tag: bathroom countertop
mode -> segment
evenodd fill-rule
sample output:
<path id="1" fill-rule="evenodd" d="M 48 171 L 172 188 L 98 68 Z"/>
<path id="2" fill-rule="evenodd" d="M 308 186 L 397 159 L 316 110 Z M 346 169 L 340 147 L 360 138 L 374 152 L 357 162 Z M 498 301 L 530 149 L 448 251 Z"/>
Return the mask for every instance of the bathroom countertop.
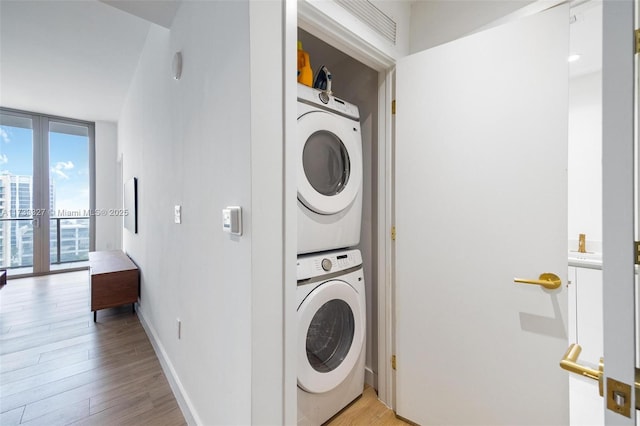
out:
<path id="1" fill-rule="evenodd" d="M 581 253 L 576 251 L 568 251 L 568 265 L 570 266 L 593 269 L 602 269 L 602 253 L 590 252 L 585 253 Z"/>

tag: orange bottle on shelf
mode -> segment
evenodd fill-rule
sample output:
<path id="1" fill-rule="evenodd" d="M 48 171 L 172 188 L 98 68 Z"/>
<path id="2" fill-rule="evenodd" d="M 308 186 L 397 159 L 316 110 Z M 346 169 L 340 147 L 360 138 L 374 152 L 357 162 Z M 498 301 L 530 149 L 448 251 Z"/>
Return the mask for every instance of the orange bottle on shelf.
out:
<path id="1" fill-rule="evenodd" d="M 313 73 L 310 62 L 308 53 L 302 49 L 302 42 L 298 41 L 298 50 L 297 55 L 298 70 L 297 81 L 312 88 L 313 77 Z"/>

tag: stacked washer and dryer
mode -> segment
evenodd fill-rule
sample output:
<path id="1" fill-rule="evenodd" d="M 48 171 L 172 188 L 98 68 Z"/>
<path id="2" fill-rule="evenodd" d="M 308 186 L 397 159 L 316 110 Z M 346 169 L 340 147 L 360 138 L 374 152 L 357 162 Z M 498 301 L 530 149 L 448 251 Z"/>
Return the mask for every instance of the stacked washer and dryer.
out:
<path id="1" fill-rule="evenodd" d="M 297 179 L 298 201 L 298 251 L 297 272 L 298 340 L 297 349 L 298 425 L 321 425 L 363 393 L 364 384 L 366 317 L 365 288 L 361 252 L 353 247 L 359 244 L 362 213 L 362 189 L 363 173 L 362 142 L 358 107 L 322 91 L 299 84 L 297 132 L 299 153 Z"/>

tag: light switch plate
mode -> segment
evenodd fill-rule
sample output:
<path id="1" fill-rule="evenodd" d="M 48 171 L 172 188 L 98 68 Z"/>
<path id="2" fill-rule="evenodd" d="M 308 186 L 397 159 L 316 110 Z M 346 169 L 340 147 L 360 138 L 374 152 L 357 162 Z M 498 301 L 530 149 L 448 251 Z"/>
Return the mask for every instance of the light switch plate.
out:
<path id="1" fill-rule="evenodd" d="M 175 205 L 174 208 L 174 221 L 176 224 L 180 224 L 181 222 L 181 206 L 179 205 Z"/>
<path id="2" fill-rule="evenodd" d="M 230 233 L 234 235 L 242 235 L 242 211 L 241 207 L 237 206 L 230 206 L 222 210 L 222 217 L 223 231 Z"/>

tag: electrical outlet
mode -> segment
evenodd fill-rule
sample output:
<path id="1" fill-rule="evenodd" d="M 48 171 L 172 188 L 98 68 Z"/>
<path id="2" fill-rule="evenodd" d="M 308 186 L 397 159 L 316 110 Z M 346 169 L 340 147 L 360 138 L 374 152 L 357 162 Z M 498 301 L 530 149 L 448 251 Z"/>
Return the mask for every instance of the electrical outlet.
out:
<path id="1" fill-rule="evenodd" d="M 180 224 L 181 222 L 181 205 L 175 205 L 174 208 L 174 221 L 176 224 Z"/>
<path id="2" fill-rule="evenodd" d="M 181 322 L 180 318 L 177 318 L 177 335 L 179 341 L 181 338 Z"/>

